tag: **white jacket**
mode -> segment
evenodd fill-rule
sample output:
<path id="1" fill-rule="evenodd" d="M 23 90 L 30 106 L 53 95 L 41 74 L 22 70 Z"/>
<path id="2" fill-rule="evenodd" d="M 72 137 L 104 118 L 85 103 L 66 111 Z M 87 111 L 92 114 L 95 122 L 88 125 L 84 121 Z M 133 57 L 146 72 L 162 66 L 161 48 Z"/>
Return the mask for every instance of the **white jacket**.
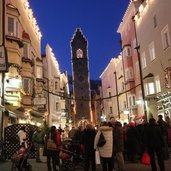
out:
<path id="1" fill-rule="evenodd" d="M 25 148 L 27 148 L 26 137 L 26 132 L 22 130 L 20 130 L 17 134 L 19 138 L 20 142 L 20 146 L 24 141 L 25 145 Z"/>
<path id="2" fill-rule="evenodd" d="M 112 127 L 106 126 L 101 126 L 99 130 L 96 135 L 94 143 L 94 149 L 98 150 L 96 149 L 98 149 L 101 157 L 103 157 L 107 158 L 112 157 L 113 149 L 113 134 L 112 129 L 113 131 Z M 106 142 L 104 145 L 105 146 L 99 147 L 97 147 L 97 144 L 99 140 L 101 132 L 102 132 L 105 138 Z"/>

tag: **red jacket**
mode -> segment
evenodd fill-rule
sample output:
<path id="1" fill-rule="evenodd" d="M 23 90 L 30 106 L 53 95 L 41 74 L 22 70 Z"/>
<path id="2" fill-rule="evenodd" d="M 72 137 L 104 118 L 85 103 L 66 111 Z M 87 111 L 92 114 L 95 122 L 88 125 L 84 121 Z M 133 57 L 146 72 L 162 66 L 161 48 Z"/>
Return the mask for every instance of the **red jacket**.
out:
<path id="1" fill-rule="evenodd" d="M 56 134 L 57 149 L 59 150 L 61 143 L 61 138 L 60 133 L 57 129 Z"/>

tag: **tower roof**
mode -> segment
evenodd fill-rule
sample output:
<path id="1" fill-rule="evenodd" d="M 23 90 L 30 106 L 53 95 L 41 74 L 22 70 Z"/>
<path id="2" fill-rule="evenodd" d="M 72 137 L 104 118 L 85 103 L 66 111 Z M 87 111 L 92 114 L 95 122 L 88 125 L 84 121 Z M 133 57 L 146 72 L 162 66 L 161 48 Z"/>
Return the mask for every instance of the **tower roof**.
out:
<path id="1" fill-rule="evenodd" d="M 79 40 L 85 43 L 87 43 L 87 40 L 82 31 L 81 28 L 76 28 L 76 29 L 73 36 L 71 40 L 71 45 L 74 45 L 75 44 L 77 40 Z"/>

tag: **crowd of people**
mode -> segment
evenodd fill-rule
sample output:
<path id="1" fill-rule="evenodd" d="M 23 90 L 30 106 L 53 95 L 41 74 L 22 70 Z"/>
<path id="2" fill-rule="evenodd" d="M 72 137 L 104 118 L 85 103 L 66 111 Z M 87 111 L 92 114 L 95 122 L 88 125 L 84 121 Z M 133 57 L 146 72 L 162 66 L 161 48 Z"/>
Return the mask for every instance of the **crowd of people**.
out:
<path id="1" fill-rule="evenodd" d="M 84 159 L 84 171 L 90 171 L 88 170 L 96 171 L 96 151 L 98 151 L 100 155 L 101 166 L 103 171 L 111 171 L 115 170 L 120 171 L 125 171 L 125 162 L 131 162 L 135 163 L 140 162 L 144 152 L 148 153 L 150 157 L 151 171 L 157 171 L 156 158 L 157 155 L 158 165 L 161 171 L 165 171 L 165 160 L 169 159 L 169 147 L 171 147 L 171 122 L 169 117 L 166 117 L 164 122 L 163 116 L 159 114 L 157 122 L 153 117 L 149 119 L 149 122 L 144 122 L 137 125 L 133 122 L 127 123 L 122 124 L 113 117 L 111 117 L 109 122 L 103 122 L 97 127 L 92 126 L 94 125 L 88 123 L 84 126 L 79 126 L 78 128 L 72 127 L 70 131 L 67 127 L 65 130 L 63 130 L 54 126 L 50 127 L 48 133 L 44 136 L 39 128 L 34 132 L 32 136 L 32 140 L 36 149 L 36 161 L 41 163 L 40 156 L 40 148 L 43 143 L 44 150 L 43 155 L 47 157 L 47 165 L 48 171 L 57 171 L 59 167 L 59 155 L 61 148 L 61 143 L 65 138 L 69 138 L 73 141 L 79 142 L 80 149 L 76 150 L 83 155 Z M 47 148 L 47 142 L 50 137 L 56 145 L 56 150 L 51 150 Z M 99 147 L 98 144 L 101 134 L 102 132 L 105 139 L 105 144 Z M 24 130 L 20 130 L 19 134 L 21 143 L 25 142 L 25 135 L 23 134 Z"/>

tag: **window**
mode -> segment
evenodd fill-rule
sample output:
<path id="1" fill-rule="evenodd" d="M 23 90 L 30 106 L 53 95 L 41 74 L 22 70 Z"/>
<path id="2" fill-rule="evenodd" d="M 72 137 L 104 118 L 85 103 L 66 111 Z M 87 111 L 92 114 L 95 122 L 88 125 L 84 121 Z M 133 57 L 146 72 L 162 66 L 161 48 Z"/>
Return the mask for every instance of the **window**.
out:
<path id="1" fill-rule="evenodd" d="M 155 81 L 156 90 L 157 94 L 159 92 L 161 92 L 160 79 L 158 74 L 156 77 L 155 75 L 155 79 L 154 77 Z"/>
<path id="2" fill-rule="evenodd" d="M 8 34 L 11 36 L 19 37 L 19 23 L 16 18 L 9 16 L 8 17 Z"/>
<path id="3" fill-rule="evenodd" d="M 151 42 L 149 46 L 150 59 L 151 61 L 155 59 L 156 58 L 155 51 L 154 42 Z"/>
<path id="4" fill-rule="evenodd" d="M 55 81 L 55 90 L 58 91 L 58 81 Z"/>
<path id="5" fill-rule="evenodd" d="M 23 50 L 23 57 L 28 58 L 29 58 L 29 45 L 26 43 L 24 43 Z"/>
<path id="6" fill-rule="evenodd" d="M 136 104 L 136 100 L 135 95 L 130 95 L 129 98 L 129 104 L 130 108 L 131 106 L 135 106 Z"/>
<path id="7" fill-rule="evenodd" d="M 154 83 L 152 82 L 148 83 L 146 83 L 145 86 L 145 93 L 146 95 L 150 95 L 155 93 L 155 90 Z"/>
<path id="8" fill-rule="evenodd" d="M 123 51 L 124 57 L 132 56 L 131 55 L 131 47 L 125 47 Z"/>
<path id="9" fill-rule="evenodd" d="M 36 77 L 38 78 L 42 78 L 43 76 L 42 67 L 40 66 L 36 66 Z"/>
<path id="10" fill-rule="evenodd" d="M 152 82 L 148 84 L 149 86 L 149 94 L 154 94 L 155 93 L 154 89 L 155 91 L 154 87 L 154 83 Z"/>
<path id="11" fill-rule="evenodd" d="M 29 78 L 23 78 L 23 89 L 26 94 L 28 94 L 32 93 L 31 86 L 31 79 Z"/>
<path id="12" fill-rule="evenodd" d="M 153 18 L 154 29 L 155 28 L 157 27 L 157 21 L 156 14 Z"/>
<path id="13" fill-rule="evenodd" d="M 134 77 L 133 68 L 131 67 L 129 68 L 128 68 L 125 70 L 126 74 L 126 81 L 131 80 L 129 79 L 134 79 Z"/>
<path id="14" fill-rule="evenodd" d="M 123 81 L 122 83 L 122 91 L 124 91 L 125 87 L 125 83 Z"/>
<path id="15" fill-rule="evenodd" d="M 166 26 L 165 26 L 161 33 L 162 35 L 163 50 L 164 49 L 168 49 L 166 48 L 170 47 L 170 38 L 168 25 Z"/>
<path id="16" fill-rule="evenodd" d="M 144 51 L 141 55 L 141 56 L 142 69 L 145 69 L 143 68 L 147 67 L 146 56 Z"/>
<path id="17" fill-rule="evenodd" d="M 136 104 L 136 100 L 135 96 L 132 96 L 132 104 L 135 105 Z"/>
<path id="18" fill-rule="evenodd" d="M 109 97 L 111 97 L 111 92 L 109 92 Z"/>
<path id="19" fill-rule="evenodd" d="M 130 95 L 129 100 L 129 106 L 132 106 L 132 100 Z"/>
<path id="20" fill-rule="evenodd" d="M 112 107 L 110 107 L 110 115 L 112 112 Z"/>
<path id="21" fill-rule="evenodd" d="M 60 107 L 59 106 L 59 102 L 56 102 L 56 111 L 59 111 Z"/>

